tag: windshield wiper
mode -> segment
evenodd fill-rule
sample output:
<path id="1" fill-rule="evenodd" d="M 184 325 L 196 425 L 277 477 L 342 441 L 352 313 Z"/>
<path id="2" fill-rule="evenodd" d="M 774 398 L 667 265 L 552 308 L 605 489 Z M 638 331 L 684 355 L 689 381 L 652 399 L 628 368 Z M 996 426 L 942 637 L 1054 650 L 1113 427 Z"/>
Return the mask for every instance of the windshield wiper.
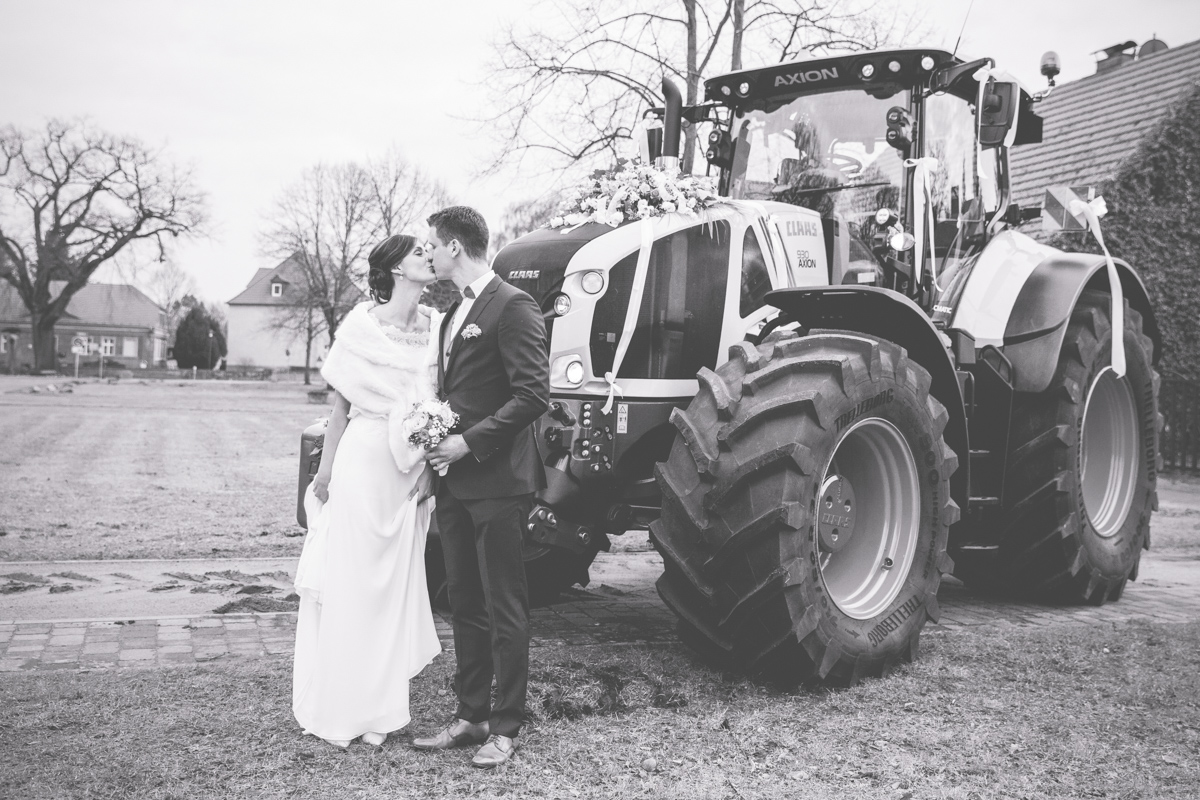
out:
<path id="1" fill-rule="evenodd" d="M 786 194 L 794 196 L 804 196 L 829 192 L 837 192 L 849 189 L 870 188 L 875 187 L 890 186 L 890 182 L 872 182 L 874 183 L 854 184 L 846 184 L 835 186 L 818 188 L 798 189 L 786 188 L 772 189 L 773 194 Z"/>

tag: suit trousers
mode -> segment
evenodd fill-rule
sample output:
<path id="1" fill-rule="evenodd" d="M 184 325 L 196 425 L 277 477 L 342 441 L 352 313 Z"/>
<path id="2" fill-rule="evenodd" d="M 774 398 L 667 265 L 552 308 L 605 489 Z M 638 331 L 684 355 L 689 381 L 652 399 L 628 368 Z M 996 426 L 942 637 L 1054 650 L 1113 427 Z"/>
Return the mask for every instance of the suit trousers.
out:
<path id="1" fill-rule="evenodd" d="M 533 495 L 469 500 L 454 498 L 442 480 L 436 496 L 436 513 L 446 567 L 457 663 L 454 686 L 459 702 L 457 717 L 475 723 L 489 721 L 491 734 L 516 737 L 525 718 L 529 652 L 529 599 L 522 552 L 523 529 L 532 506 Z M 496 702 L 490 703 L 493 675 L 496 681 Z"/>

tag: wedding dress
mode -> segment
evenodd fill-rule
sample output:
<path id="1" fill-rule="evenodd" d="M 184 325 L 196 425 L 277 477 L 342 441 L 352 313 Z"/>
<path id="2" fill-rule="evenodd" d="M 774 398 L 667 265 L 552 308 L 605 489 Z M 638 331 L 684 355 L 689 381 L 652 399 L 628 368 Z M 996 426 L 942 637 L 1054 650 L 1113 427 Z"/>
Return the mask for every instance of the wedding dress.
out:
<path id="1" fill-rule="evenodd" d="M 407 333 L 375 319 L 367 302 L 353 309 L 339 328 L 321 375 L 351 403 L 350 418 L 336 450 L 326 503 L 319 502 L 310 486 L 304 500 L 309 526 L 294 584 L 300 597 L 293 676 L 293 712 L 304 731 L 330 741 L 350 740 L 369 732 L 389 733 L 409 723 L 409 682 L 442 650 L 434 625 L 427 589 L 424 561 L 426 537 L 434 503 L 432 496 L 421 503 L 408 497 L 426 465 L 421 451 L 408 446 L 400 424 L 415 402 L 434 396 L 429 367 L 436 350 L 430 347 L 428 333 Z"/>

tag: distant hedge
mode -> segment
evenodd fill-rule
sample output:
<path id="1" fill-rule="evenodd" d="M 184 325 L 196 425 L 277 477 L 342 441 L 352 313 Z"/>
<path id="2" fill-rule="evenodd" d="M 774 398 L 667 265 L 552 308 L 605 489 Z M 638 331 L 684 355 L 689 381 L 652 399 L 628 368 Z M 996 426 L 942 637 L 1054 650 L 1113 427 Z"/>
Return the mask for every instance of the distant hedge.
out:
<path id="1" fill-rule="evenodd" d="M 1177 105 L 1142 142 L 1111 182 L 1101 188 L 1109 211 L 1100 223 L 1111 254 L 1127 261 L 1142 274 L 1154 307 L 1164 343 L 1160 372 L 1200 381 L 1200 85 L 1184 96 Z M 1090 234 L 1069 234 L 1056 237 L 1055 246 L 1074 251 L 1100 252 Z"/>

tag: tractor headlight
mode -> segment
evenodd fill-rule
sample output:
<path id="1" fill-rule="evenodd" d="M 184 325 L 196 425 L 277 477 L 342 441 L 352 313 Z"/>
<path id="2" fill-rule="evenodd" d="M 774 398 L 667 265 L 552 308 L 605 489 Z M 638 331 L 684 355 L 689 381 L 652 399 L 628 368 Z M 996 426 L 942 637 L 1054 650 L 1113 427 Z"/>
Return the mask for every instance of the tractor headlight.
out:
<path id="1" fill-rule="evenodd" d="M 860 69 L 860 76 L 864 79 L 868 79 L 872 78 L 875 72 L 875 68 L 873 64 L 869 63 L 864 63 Z"/>
<path id="2" fill-rule="evenodd" d="M 584 369 L 581 361 L 572 361 L 566 366 L 565 375 L 567 382 L 573 385 L 578 385 L 582 383 L 584 378 Z"/>
<path id="3" fill-rule="evenodd" d="M 601 272 L 595 271 L 587 271 L 582 274 L 581 279 L 581 285 L 584 291 L 590 294 L 597 294 L 604 288 L 604 278 Z"/>
<path id="4" fill-rule="evenodd" d="M 890 60 L 887 66 L 890 72 L 895 73 L 899 73 L 902 67 L 901 63 L 897 60 Z"/>
<path id="5" fill-rule="evenodd" d="M 569 296 L 561 293 L 554 298 L 553 305 L 553 309 L 558 316 L 565 316 L 571 309 L 572 304 Z"/>
<path id="6" fill-rule="evenodd" d="M 922 70 L 926 71 L 930 71 L 935 67 L 935 62 L 932 56 L 926 55 L 921 58 L 920 65 Z"/>
<path id="7" fill-rule="evenodd" d="M 737 91 L 740 96 L 744 97 L 748 95 L 750 91 L 750 84 L 747 82 L 743 82 L 739 84 Z"/>
<path id="8" fill-rule="evenodd" d="M 552 385 L 572 387 L 578 387 L 584 382 L 585 372 L 581 357 L 577 355 L 569 355 L 556 358 L 551 367 L 550 381 Z"/>

